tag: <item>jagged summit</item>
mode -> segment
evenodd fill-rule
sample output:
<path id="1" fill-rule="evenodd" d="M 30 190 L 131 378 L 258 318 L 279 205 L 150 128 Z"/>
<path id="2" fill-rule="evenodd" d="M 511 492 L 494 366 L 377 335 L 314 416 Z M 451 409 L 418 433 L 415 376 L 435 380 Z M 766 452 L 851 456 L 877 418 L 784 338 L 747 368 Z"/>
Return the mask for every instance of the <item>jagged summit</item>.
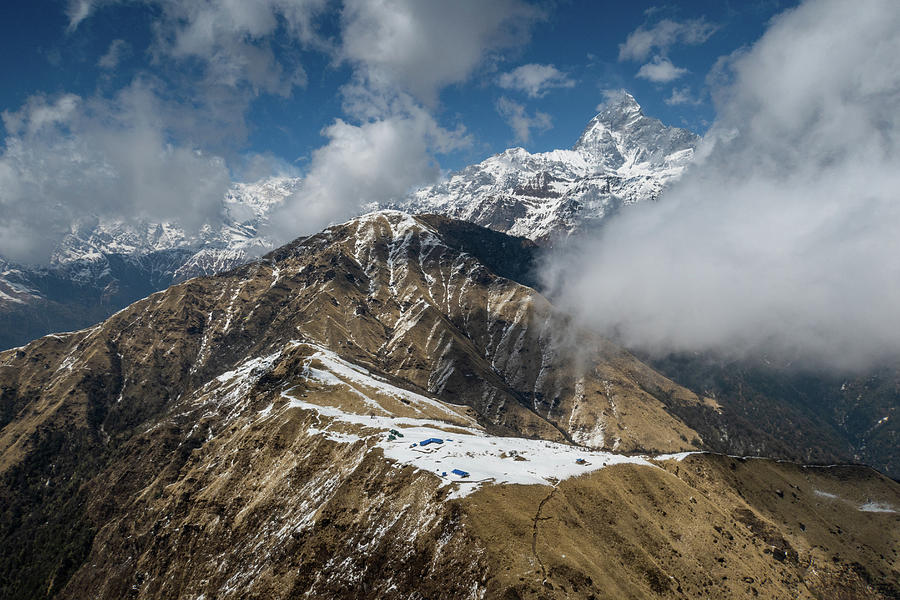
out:
<path id="1" fill-rule="evenodd" d="M 644 116 L 641 108 L 633 96 L 624 90 L 609 94 L 605 102 L 598 106 L 599 113 L 590 121 L 573 148 L 577 150 L 583 148 L 591 143 L 598 134 L 604 131 L 622 131 L 639 119 Z"/>
<path id="2" fill-rule="evenodd" d="M 614 90 L 607 93 L 604 101 L 598 107 L 598 114 L 593 118 L 591 122 L 600 121 L 615 129 L 621 129 L 635 120 L 644 117 L 642 108 L 633 96 L 628 92 L 624 90 Z"/>
<path id="3" fill-rule="evenodd" d="M 587 156 L 590 161 L 607 169 L 628 172 L 639 170 L 663 169 L 674 166 L 683 166 L 692 156 L 692 152 L 699 140 L 698 136 L 687 130 L 665 126 L 660 120 L 645 116 L 640 106 L 629 92 L 621 90 L 612 94 L 602 106 L 600 111 L 590 122 L 576 143 L 573 149 Z"/>
<path id="4" fill-rule="evenodd" d="M 444 182 L 416 191 L 404 200 L 391 205 L 413 213 L 428 212 L 439 213 L 538 241 L 551 241 L 557 236 L 568 235 L 584 226 L 595 224 L 625 205 L 656 199 L 668 182 L 678 177 L 693 157 L 693 149 L 700 139 L 688 130 L 666 126 L 656 119 L 645 116 L 633 96 L 622 91 L 610 96 L 599 114 L 592 119 L 572 149 L 532 154 L 521 148 L 512 148 L 450 175 Z"/>

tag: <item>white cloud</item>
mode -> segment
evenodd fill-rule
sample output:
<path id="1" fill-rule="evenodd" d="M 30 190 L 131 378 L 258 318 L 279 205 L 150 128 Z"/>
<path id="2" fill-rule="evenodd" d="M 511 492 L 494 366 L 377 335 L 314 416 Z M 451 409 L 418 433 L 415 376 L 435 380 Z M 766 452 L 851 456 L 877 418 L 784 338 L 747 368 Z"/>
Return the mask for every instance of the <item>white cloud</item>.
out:
<path id="1" fill-rule="evenodd" d="M 249 86 L 253 94 L 261 92 L 288 95 L 294 87 L 305 84 L 305 73 L 295 53 L 281 52 L 276 56 L 270 45 L 276 33 L 282 32 L 299 45 L 327 49 L 329 44 L 318 35 L 314 23 L 328 5 L 327 0 L 262 0 L 246 1 L 224 0 L 144 0 L 145 4 L 154 6 L 156 15 L 153 25 L 155 39 L 151 51 L 157 59 L 173 59 L 177 61 L 195 61 L 202 65 L 204 84 L 209 87 L 224 86 L 235 88 Z M 70 31 L 103 7 L 124 3 L 128 0 L 69 0 L 67 10 Z M 106 57 L 101 59 L 100 67 L 108 68 L 103 61 L 112 62 L 115 56 L 111 48 Z"/>
<path id="2" fill-rule="evenodd" d="M 703 17 L 679 22 L 668 19 L 661 20 L 651 28 L 641 26 L 629 35 L 624 43 L 619 45 L 619 61 L 627 60 L 642 61 L 648 58 L 653 52 L 665 56 L 671 47 L 678 44 L 689 45 L 698 45 L 706 42 L 713 33 L 717 30 L 718 26 L 707 21 Z"/>
<path id="3" fill-rule="evenodd" d="M 122 39 L 114 39 L 111 43 L 107 51 L 97 62 L 98 66 L 104 69 L 109 70 L 115 69 L 121 61 L 130 50 L 130 44 Z"/>
<path id="4" fill-rule="evenodd" d="M 69 0 L 66 9 L 66 14 L 69 20 L 68 31 L 74 31 L 80 23 L 90 16 L 98 2 L 95 0 Z"/>
<path id="5" fill-rule="evenodd" d="M 151 89 L 133 84 L 112 100 L 85 99 L 69 94 L 52 100 L 42 96 L 32 97 L 19 111 L 2 113 L 7 133 L 0 157 L 0 254 L 17 261 L 44 262 L 72 224 L 101 216 L 129 221 L 150 220 L 176 220 L 189 228 L 197 228 L 205 222 L 217 218 L 222 196 L 229 183 L 229 176 L 223 160 L 188 146 L 168 142 L 160 116 L 164 111 Z"/>
<path id="6" fill-rule="evenodd" d="M 435 104 L 438 91 L 446 85 L 465 81 L 484 60 L 488 52 L 526 43 L 531 25 L 543 15 L 535 8 L 518 0 L 496 0 L 489 2 L 478 0 L 460 0 L 452 2 L 441 0 L 348 0 L 343 8 L 341 57 L 354 65 L 369 87 L 376 89 L 392 89 L 410 93 L 429 107 Z"/>
<path id="7" fill-rule="evenodd" d="M 686 68 L 676 67 L 669 59 L 659 56 L 655 56 L 652 61 L 643 65 L 639 70 L 635 77 L 646 79 L 655 83 L 667 83 L 675 80 L 681 77 L 689 71 Z"/>
<path id="8" fill-rule="evenodd" d="M 42 131 L 69 120 L 78 107 L 81 100 L 77 95 L 71 94 L 61 95 L 54 103 L 48 103 L 46 98 L 39 96 L 30 98 L 23 108 L 15 112 L 4 111 L 1 118 L 8 133 L 22 137 L 32 138 Z"/>
<path id="9" fill-rule="evenodd" d="M 18 261 L 44 262 L 73 223 L 98 217 L 127 221 L 174 221 L 191 230 L 217 217 L 230 176 L 222 155 L 237 159 L 235 152 L 247 135 L 245 116 L 250 103 L 261 93 L 288 94 L 305 80 L 298 52 L 272 52 L 276 37 L 286 38 L 297 46 L 330 51 L 313 26 L 327 0 L 260 0 L 248 3 L 229 0 L 146 0 L 152 20 L 151 67 L 111 97 L 33 96 L 19 110 L 2 113 L 7 132 L 0 153 L 0 254 Z M 70 33 L 96 13 L 126 0 L 69 0 L 66 11 Z M 99 68 L 114 70 L 130 48 L 126 41 L 117 38 L 98 59 Z M 266 166 L 282 169 L 271 157 L 250 157 L 242 171 L 257 174 Z"/>
<path id="10" fill-rule="evenodd" d="M 262 94 L 290 95 L 307 80 L 299 51 L 307 48 L 331 54 L 335 48 L 316 31 L 319 20 L 329 6 L 328 0 L 256 0 L 245 2 L 230 0 L 141 0 L 152 9 L 148 11 L 153 38 L 148 50 L 152 64 L 138 77 L 152 81 L 160 95 L 173 99 L 165 106 L 167 125 L 172 126 L 189 139 L 218 153 L 231 154 L 246 138 L 247 126 L 244 120 L 250 105 Z M 69 0 L 68 11 L 71 30 L 97 12 L 124 4 L 131 0 Z M 98 63 L 104 69 L 112 69 L 129 49 L 127 44 L 114 41 Z M 291 46 L 290 50 L 274 51 L 275 44 Z"/>
<path id="11" fill-rule="evenodd" d="M 348 0 L 341 14 L 341 42 L 335 54 L 354 68 L 351 80 L 342 87 L 343 108 L 350 119 L 338 119 L 322 132 L 329 141 L 314 153 L 300 190 L 287 201 L 281 213 L 274 218 L 276 237 L 285 240 L 359 213 L 366 206 L 397 199 L 415 187 L 434 181 L 440 172 L 435 156 L 472 143 L 462 127 L 450 130 L 440 126 L 429 108 L 435 106 L 442 87 L 468 79 L 493 51 L 525 43 L 530 26 L 542 13 L 518 0 L 500 0 L 488 3 L 472 0 L 445 2 L 441 0 Z"/>
<path id="12" fill-rule="evenodd" d="M 663 101 L 668 105 L 698 105 L 702 103 L 702 100 L 698 97 L 694 97 L 689 86 L 684 86 L 680 88 L 673 88 L 670 96 Z"/>
<path id="13" fill-rule="evenodd" d="M 515 102 L 502 96 L 497 102 L 497 111 L 511 127 L 515 134 L 516 141 L 526 143 L 530 140 L 532 129 L 541 132 L 548 130 L 552 127 L 552 120 L 549 114 L 540 111 L 536 111 L 531 115 L 528 114 L 525 107 L 521 104 Z"/>
<path id="14" fill-rule="evenodd" d="M 546 94 L 548 90 L 555 88 L 572 88 L 576 82 L 552 65 L 532 64 L 525 64 L 509 72 L 501 74 L 498 81 L 499 86 L 503 88 L 522 91 L 532 98 L 540 97 Z"/>
<path id="15" fill-rule="evenodd" d="M 174 98 L 189 92 L 192 104 L 158 107 L 164 128 L 178 130 L 173 139 L 190 139 L 225 152 L 247 134 L 243 118 L 252 100 L 262 93 L 288 95 L 306 81 L 299 52 L 273 52 L 274 44 L 286 34 L 295 46 L 324 52 L 336 65 L 348 64 L 352 70 L 350 81 L 341 88 L 345 116 L 322 131 L 328 142 L 313 153 L 300 192 L 289 199 L 277 223 L 285 240 L 356 212 L 366 203 L 387 201 L 405 193 L 412 186 L 429 182 L 439 173 L 436 156 L 471 142 L 463 128 L 442 128 L 433 114 L 442 87 L 469 79 L 477 70 L 491 65 L 496 52 L 527 43 L 531 27 L 544 13 L 523 0 L 497 0 L 487 3 L 476 0 L 347 0 L 340 6 L 339 35 L 327 39 L 316 29 L 325 11 L 337 6 L 324 0 L 257 0 L 249 3 L 232 0 L 145 0 L 155 6 L 151 53 L 157 65 L 174 66 Z M 103 6 L 126 0 L 71 0 L 69 14 L 72 29 Z M 260 172 L 256 164 L 247 166 L 248 172 Z"/>
<path id="16" fill-rule="evenodd" d="M 568 272 L 559 285 L 559 300 L 586 323 L 647 351 L 714 351 L 737 357 L 750 353 L 839 368 L 860 368 L 900 359 L 900 195 L 900 6 L 892 0 L 873 0 L 862 4 L 826 0 L 810 1 L 775 18 L 764 36 L 752 48 L 730 59 L 730 85 L 715 92 L 719 114 L 698 152 L 697 165 L 658 201 L 626 210 L 576 252 L 556 258 L 547 273 Z"/>
<path id="17" fill-rule="evenodd" d="M 232 0 L 184 0 L 177 2 L 152 0 L 160 5 L 160 17 L 156 27 L 155 53 L 179 60 L 199 60 L 204 66 L 204 76 L 208 84 L 236 87 L 247 84 L 257 91 L 287 96 L 295 86 L 306 84 L 305 73 L 295 53 L 283 52 L 276 56 L 271 47 L 271 40 L 283 24 L 283 31 L 294 41 L 302 45 L 321 45 L 325 43 L 317 36 L 313 22 L 326 6 L 326 0 L 258 0 L 254 2 L 236 2 Z"/>
<path id="18" fill-rule="evenodd" d="M 531 25 L 543 16 L 543 12 L 521 0 L 497 0 L 487 3 L 476 0 L 345 0 L 341 9 L 341 42 L 337 45 L 319 33 L 316 20 L 335 5 L 327 0 L 178 0 L 144 0 L 156 8 L 154 55 L 183 61 L 194 60 L 203 64 L 206 81 L 236 87 L 247 83 L 257 91 L 287 95 L 293 87 L 305 83 L 305 74 L 294 52 L 273 53 L 270 43 L 275 33 L 284 33 L 301 46 L 322 50 L 351 63 L 370 86 L 410 93 L 428 105 L 435 103 L 437 90 L 448 84 L 464 81 L 482 62 L 488 52 L 526 43 Z M 122 3 L 127 0 L 69 0 L 67 11 L 70 31 L 103 6 Z"/>
<path id="19" fill-rule="evenodd" d="M 363 211 L 367 205 L 401 197 L 413 188 L 434 181 L 441 172 L 432 155 L 436 152 L 445 152 L 468 144 L 463 130 L 451 131 L 441 128 L 427 112 L 419 108 L 413 108 L 408 113 L 354 125 L 338 119 L 321 133 L 329 139 L 328 143 L 314 152 L 309 169 L 298 191 L 286 203 L 281 211 L 272 218 L 276 237 L 286 240 L 304 233 L 312 233 L 331 223 L 348 218 Z"/>

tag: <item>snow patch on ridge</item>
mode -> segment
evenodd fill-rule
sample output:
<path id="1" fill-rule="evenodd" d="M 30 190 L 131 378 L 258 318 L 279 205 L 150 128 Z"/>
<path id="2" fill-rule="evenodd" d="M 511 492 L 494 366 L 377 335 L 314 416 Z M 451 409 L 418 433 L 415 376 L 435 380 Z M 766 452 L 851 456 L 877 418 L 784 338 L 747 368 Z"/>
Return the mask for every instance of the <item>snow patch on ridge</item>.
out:
<path id="1" fill-rule="evenodd" d="M 461 427 L 440 421 L 381 416 L 367 416 L 348 413 L 337 408 L 322 406 L 292 397 L 287 393 L 282 396 L 288 400 L 288 407 L 315 411 L 322 417 L 361 427 L 360 438 L 377 440 L 374 445 L 382 450 L 385 456 L 400 465 L 407 465 L 432 473 L 454 488 L 451 497 L 464 497 L 485 483 L 500 484 L 555 485 L 561 480 L 617 464 L 635 464 L 653 467 L 649 459 L 643 456 L 631 456 L 588 450 L 560 443 L 522 438 L 493 436 L 473 427 Z M 390 440 L 387 433 L 392 429 L 402 432 L 404 437 Z M 443 441 L 420 447 L 419 443 L 430 438 L 437 438 Z M 470 473 L 468 477 L 461 477 L 453 473 L 454 468 Z"/>
<path id="2" fill-rule="evenodd" d="M 307 379 L 331 387 L 341 387 L 366 398 L 367 415 L 350 412 L 341 407 L 317 404 L 291 394 L 291 388 L 280 393 L 285 402 L 276 408 L 273 403 L 255 414 L 255 419 L 268 419 L 294 408 L 314 411 L 318 417 L 317 423 L 307 431 L 342 444 L 353 444 L 364 440 L 370 449 L 379 448 L 387 458 L 402 466 L 410 466 L 432 473 L 453 488 L 452 497 L 465 497 L 484 483 L 540 485 L 555 485 L 561 480 L 617 464 L 634 464 L 655 467 L 649 457 L 624 455 L 587 449 L 549 441 L 489 435 L 465 410 L 393 385 L 365 368 L 347 361 L 331 351 L 311 343 L 292 341 L 281 350 L 263 357 L 248 360 L 212 380 L 221 384 L 220 403 L 232 406 L 231 415 L 242 406 L 241 398 L 264 373 L 272 369 L 285 352 L 299 346 L 307 346 L 314 350 L 304 361 L 302 372 Z M 405 399 L 404 405 L 418 412 L 422 417 L 395 416 L 387 412 L 379 401 L 389 397 Z M 422 446 L 421 441 L 436 437 L 442 441 Z M 470 473 L 466 478 L 452 472 L 455 468 Z M 392 430 L 402 432 L 402 437 L 389 435 Z M 376 406 L 382 414 L 371 412 Z"/>
<path id="3" fill-rule="evenodd" d="M 863 512 L 884 513 L 896 513 L 898 512 L 894 506 L 884 502 L 868 501 L 859 506 L 859 510 Z"/>

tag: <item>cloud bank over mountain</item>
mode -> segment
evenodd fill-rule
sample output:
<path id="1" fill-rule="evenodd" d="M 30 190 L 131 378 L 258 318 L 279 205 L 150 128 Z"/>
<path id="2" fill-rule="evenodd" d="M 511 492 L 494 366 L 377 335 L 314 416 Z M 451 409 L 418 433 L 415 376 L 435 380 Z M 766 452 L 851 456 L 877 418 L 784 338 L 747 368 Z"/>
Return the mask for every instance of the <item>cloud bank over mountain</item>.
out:
<path id="1" fill-rule="evenodd" d="M 274 0 L 252 3 L 147 0 L 143 4 L 152 18 L 150 47 L 138 50 L 117 37 L 96 64 L 111 76 L 128 54 L 145 53 L 150 62 L 118 89 L 107 90 L 108 79 L 90 93 L 32 94 L 20 108 L 2 112 L 5 134 L 0 151 L 0 256 L 24 263 L 45 263 L 64 236 L 81 222 L 99 218 L 126 222 L 175 222 L 190 231 L 219 220 L 224 193 L 243 162 L 253 165 L 268 163 L 265 173 L 284 170 L 284 163 L 262 153 L 236 156 L 250 131 L 246 118 L 249 106 L 261 93 L 287 97 L 307 79 L 296 53 L 273 53 L 273 39 L 277 32 L 300 47 L 317 47 L 328 53 L 327 43 L 315 34 L 313 23 L 325 4 L 319 0 L 292 2 Z M 78 37 L 98 12 L 129 4 L 118 0 L 69 0 L 67 36 Z"/>
<path id="2" fill-rule="evenodd" d="M 736 357 L 763 354 L 783 360 L 802 358 L 820 366 L 855 369 L 900 357 L 900 111 L 900 6 L 888 0 L 855 4 L 828 0 L 808 2 L 777 17 L 758 43 L 721 60 L 711 76 L 718 116 L 702 143 L 694 167 L 656 203 L 634 206 L 606 224 L 601 234 L 554 256 L 544 271 L 560 302 L 578 315 L 579 321 L 647 351 L 713 351 Z"/>
<path id="3" fill-rule="evenodd" d="M 8 134 L 0 155 L 0 255 L 27 263 L 45 263 L 61 238 L 70 232 L 72 225 L 101 216 L 111 219 L 163 221 L 177 216 L 182 226 L 195 231 L 204 223 L 218 218 L 224 192 L 230 184 L 230 175 L 223 159 L 185 143 L 173 143 L 166 135 L 166 120 L 170 124 L 178 118 L 159 99 L 151 87 L 136 82 L 110 101 L 67 94 L 54 99 L 35 96 L 19 111 L 2 113 L 3 124 Z"/>

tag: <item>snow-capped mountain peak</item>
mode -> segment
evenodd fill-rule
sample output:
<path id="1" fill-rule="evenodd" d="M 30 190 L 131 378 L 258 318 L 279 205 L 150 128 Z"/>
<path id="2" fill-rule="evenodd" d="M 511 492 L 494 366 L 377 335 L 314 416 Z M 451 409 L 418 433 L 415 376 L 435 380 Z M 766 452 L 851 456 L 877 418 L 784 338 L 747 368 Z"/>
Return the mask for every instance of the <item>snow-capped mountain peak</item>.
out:
<path id="1" fill-rule="evenodd" d="M 699 140 L 697 136 L 688 130 L 665 126 L 660 120 L 646 116 L 631 94 L 621 91 L 611 96 L 600 108 L 600 112 L 592 119 L 574 146 L 575 150 L 585 155 L 588 160 L 609 170 L 659 169 L 671 166 L 673 155 L 678 157 L 676 166 L 683 166 L 692 156 L 692 151 Z"/>
<path id="2" fill-rule="evenodd" d="M 521 148 L 512 148 L 453 174 L 440 183 L 416 191 L 403 200 L 389 205 L 413 213 L 439 213 L 538 241 L 547 241 L 559 235 L 567 235 L 585 224 L 599 221 L 625 205 L 657 198 L 665 185 L 680 174 L 693 155 L 693 149 L 700 139 L 688 130 L 667 126 L 656 119 L 645 116 L 632 95 L 622 91 L 609 96 L 571 150 L 557 150 L 533 154 Z"/>
<path id="3" fill-rule="evenodd" d="M 252 183 L 235 183 L 224 196 L 218 220 L 204 225 L 197 231 L 186 230 L 175 223 L 140 222 L 130 223 L 88 215 L 71 224 L 70 230 L 55 250 L 48 265 L 12 265 L 0 258 L 0 348 L 16 345 L 48 332 L 83 327 L 148 294 L 191 277 L 216 273 L 247 261 L 272 249 L 276 242 L 265 235 L 265 227 L 269 214 L 297 189 L 299 178 L 275 177 Z"/>

